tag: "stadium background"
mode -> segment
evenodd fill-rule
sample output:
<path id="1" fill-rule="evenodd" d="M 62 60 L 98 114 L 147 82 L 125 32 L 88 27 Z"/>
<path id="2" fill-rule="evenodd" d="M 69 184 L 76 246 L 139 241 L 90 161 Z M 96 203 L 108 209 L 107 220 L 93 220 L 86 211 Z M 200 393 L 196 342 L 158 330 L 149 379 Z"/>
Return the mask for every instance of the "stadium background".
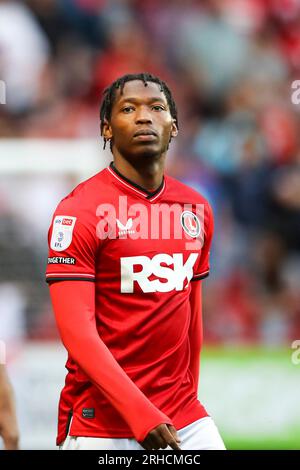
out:
<path id="1" fill-rule="evenodd" d="M 59 342 L 44 277 L 47 248 L 46 238 L 51 216 L 58 201 L 80 181 L 102 169 L 112 159 L 108 152 L 103 152 L 99 131 L 99 105 L 103 88 L 123 73 L 149 71 L 167 81 L 178 105 L 180 134 L 170 147 L 167 172 L 204 193 L 214 207 L 216 225 L 211 264 L 211 276 L 205 281 L 204 310 L 205 344 L 201 367 L 200 396 L 220 428 L 228 448 L 300 448 L 300 413 L 298 404 L 300 361 L 292 345 L 300 336 L 300 174 L 299 105 L 291 103 L 292 82 L 300 77 L 300 0 L 112 0 L 27 0 L 23 2 L 0 0 L 0 78 L 6 86 L 6 104 L 0 104 L 0 339 L 6 347 L 6 358 L 16 393 L 22 448 L 54 448 L 57 400 L 63 383 L 65 353 Z"/>

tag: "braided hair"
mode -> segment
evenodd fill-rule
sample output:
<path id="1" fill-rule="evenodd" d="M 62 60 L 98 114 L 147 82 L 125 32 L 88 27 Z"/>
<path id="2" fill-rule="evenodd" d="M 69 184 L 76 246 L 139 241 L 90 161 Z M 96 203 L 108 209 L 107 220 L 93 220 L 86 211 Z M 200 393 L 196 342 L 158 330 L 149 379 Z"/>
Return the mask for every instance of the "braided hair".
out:
<path id="1" fill-rule="evenodd" d="M 177 127 L 178 129 L 178 123 L 177 108 L 171 92 L 169 88 L 166 83 L 159 78 L 149 73 L 140 73 L 136 74 L 127 74 L 120 77 L 116 80 L 108 87 L 104 90 L 103 94 L 104 96 L 101 104 L 100 111 L 100 120 L 101 124 L 100 127 L 101 133 L 101 137 L 103 134 L 104 120 L 110 121 L 112 109 L 116 95 L 116 91 L 120 88 L 120 93 L 122 96 L 124 87 L 127 82 L 135 80 L 139 80 L 143 81 L 145 86 L 150 82 L 157 83 L 160 87 L 161 92 L 163 92 L 167 100 L 170 111 L 172 117 L 175 121 Z M 106 145 L 108 139 L 104 138 L 104 144 L 103 149 L 105 149 Z M 112 151 L 112 142 L 110 142 L 110 148 Z"/>

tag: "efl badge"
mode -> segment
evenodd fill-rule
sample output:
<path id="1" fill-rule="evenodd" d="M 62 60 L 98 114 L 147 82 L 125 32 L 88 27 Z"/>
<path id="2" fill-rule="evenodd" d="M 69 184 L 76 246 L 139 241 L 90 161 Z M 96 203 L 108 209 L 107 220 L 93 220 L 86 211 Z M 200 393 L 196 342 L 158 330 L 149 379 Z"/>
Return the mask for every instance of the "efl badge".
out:
<path id="1" fill-rule="evenodd" d="M 199 219 L 193 212 L 189 211 L 183 211 L 181 215 L 181 224 L 184 230 L 187 234 L 193 238 L 195 238 L 199 236 L 201 228 L 201 225 Z"/>
<path id="2" fill-rule="evenodd" d="M 53 223 L 53 229 L 50 246 L 54 250 L 59 252 L 67 249 L 70 245 L 72 241 L 72 235 L 76 220 L 76 217 L 66 216 L 56 216 Z"/>

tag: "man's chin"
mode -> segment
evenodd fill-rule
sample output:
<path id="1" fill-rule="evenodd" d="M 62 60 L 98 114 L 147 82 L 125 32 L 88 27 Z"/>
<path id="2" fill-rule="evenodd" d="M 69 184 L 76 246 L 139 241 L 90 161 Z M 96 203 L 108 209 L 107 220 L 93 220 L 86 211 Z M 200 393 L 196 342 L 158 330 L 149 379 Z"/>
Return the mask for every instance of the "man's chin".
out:
<path id="1" fill-rule="evenodd" d="M 124 157 L 126 159 L 133 162 L 133 161 L 137 162 L 143 160 L 157 160 L 161 158 L 162 152 L 161 148 L 157 148 L 157 146 L 151 145 L 143 145 L 139 146 L 135 146 L 134 148 L 129 148 L 125 150 L 124 149 L 119 151 Z"/>
<path id="2" fill-rule="evenodd" d="M 142 146 L 142 145 L 138 147 L 140 148 L 135 148 L 133 155 L 137 156 L 140 158 L 150 158 L 148 159 L 154 158 L 152 159 L 159 158 L 161 155 L 161 149 L 158 149 L 157 146 L 145 145 Z"/>

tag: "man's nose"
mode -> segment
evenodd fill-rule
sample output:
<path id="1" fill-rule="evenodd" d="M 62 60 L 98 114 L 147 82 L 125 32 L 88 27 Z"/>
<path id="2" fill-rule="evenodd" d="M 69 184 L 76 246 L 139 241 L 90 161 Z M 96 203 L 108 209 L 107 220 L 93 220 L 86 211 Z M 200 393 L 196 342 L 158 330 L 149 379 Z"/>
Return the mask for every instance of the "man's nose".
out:
<path id="1" fill-rule="evenodd" d="M 136 122 L 137 124 L 141 124 L 152 123 L 152 118 L 150 110 L 144 107 L 143 107 L 139 109 L 136 115 Z"/>

